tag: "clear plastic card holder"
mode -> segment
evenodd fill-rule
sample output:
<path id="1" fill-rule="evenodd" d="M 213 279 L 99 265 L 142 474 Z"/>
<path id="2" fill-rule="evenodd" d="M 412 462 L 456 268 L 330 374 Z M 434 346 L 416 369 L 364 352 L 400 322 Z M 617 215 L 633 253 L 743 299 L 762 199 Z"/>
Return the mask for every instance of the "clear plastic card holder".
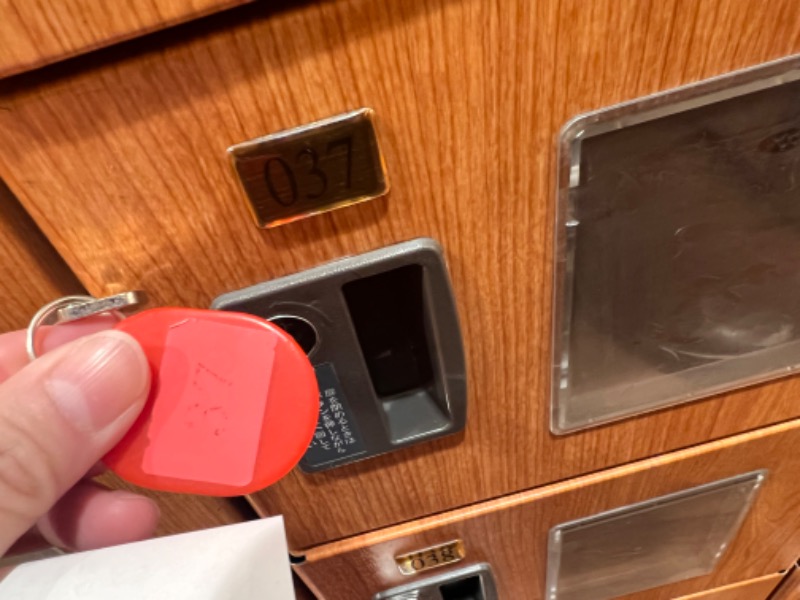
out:
<path id="1" fill-rule="evenodd" d="M 558 203 L 555 245 L 554 352 L 551 429 L 559 435 L 792 373 L 800 364 L 800 55 L 781 60 L 581 116 L 564 126 L 560 142 Z"/>
<path id="2" fill-rule="evenodd" d="M 713 570 L 736 535 L 766 476 L 766 471 L 756 471 L 559 525 L 552 529 L 549 536 L 546 599 L 551 600 L 605 600 L 709 573 Z"/>

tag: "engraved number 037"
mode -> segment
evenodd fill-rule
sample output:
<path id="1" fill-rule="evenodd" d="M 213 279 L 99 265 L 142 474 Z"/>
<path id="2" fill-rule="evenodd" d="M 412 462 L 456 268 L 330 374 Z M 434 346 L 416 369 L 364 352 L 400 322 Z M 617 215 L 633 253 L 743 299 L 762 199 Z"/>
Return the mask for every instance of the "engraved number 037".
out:
<path id="1" fill-rule="evenodd" d="M 268 192 L 272 199 L 283 206 L 291 206 L 301 199 L 298 185 L 298 178 L 303 182 L 304 192 L 302 196 L 303 200 L 314 200 L 323 197 L 329 189 L 329 175 L 320 165 L 320 157 L 318 152 L 310 146 L 306 146 L 295 155 L 291 165 L 284 157 L 274 156 L 268 159 L 264 165 L 264 177 Z M 325 158 L 329 157 L 337 151 L 345 149 L 345 159 L 344 187 L 349 190 L 352 180 L 352 137 L 346 137 L 329 141 L 325 149 Z M 279 182 L 286 182 L 282 186 Z"/>

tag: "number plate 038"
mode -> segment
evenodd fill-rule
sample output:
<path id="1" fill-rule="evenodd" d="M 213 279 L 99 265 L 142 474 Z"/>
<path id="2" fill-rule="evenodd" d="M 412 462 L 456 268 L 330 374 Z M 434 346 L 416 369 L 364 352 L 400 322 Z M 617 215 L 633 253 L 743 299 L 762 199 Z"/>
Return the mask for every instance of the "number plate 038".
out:
<path id="1" fill-rule="evenodd" d="M 381 196 L 388 192 L 389 185 L 374 126 L 374 112 L 370 109 L 362 109 L 234 145 L 227 149 L 250 204 L 253 215 L 259 227 L 274 227 L 305 217 Z"/>
<path id="2" fill-rule="evenodd" d="M 405 575 L 411 575 L 419 572 L 454 563 L 462 560 L 465 556 L 465 550 L 462 540 L 455 540 L 450 542 L 401 555 L 395 557 L 395 561 L 401 573 Z"/>

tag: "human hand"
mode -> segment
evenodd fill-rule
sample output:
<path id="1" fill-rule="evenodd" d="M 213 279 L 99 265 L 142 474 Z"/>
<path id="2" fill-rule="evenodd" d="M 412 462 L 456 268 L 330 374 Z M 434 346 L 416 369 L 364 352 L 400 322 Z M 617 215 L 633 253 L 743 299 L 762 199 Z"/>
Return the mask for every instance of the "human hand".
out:
<path id="1" fill-rule="evenodd" d="M 98 474 L 97 462 L 122 438 L 142 409 L 149 391 L 149 368 L 143 352 L 135 340 L 126 334 L 107 330 L 113 322 L 102 317 L 51 328 L 43 340 L 44 355 L 30 363 L 25 351 L 24 331 L 0 335 L 0 557 L 34 525 L 51 544 L 71 549 L 83 550 L 143 539 L 153 534 L 159 515 L 158 507 L 151 499 L 124 491 L 110 491 L 84 477 Z"/>

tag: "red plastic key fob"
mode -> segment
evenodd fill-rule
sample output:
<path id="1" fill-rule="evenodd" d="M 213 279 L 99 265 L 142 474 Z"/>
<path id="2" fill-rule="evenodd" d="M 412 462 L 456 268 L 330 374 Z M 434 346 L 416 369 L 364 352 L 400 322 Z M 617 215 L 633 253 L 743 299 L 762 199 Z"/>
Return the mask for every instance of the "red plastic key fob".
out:
<path id="1" fill-rule="evenodd" d="M 104 458 L 105 464 L 125 480 L 143 487 L 166 491 L 221 496 L 243 495 L 265 488 L 283 477 L 298 463 L 312 439 L 318 419 L 319 395 L 314 369 L 303 351 L 287 333 L 264 319 L 241 313 L 179 308 L 155 308 L 120 321 L 115 328 L 133 336 L 143 347 L 151 367 L 152 385 L 147 404 L 130 431 Z"/>

